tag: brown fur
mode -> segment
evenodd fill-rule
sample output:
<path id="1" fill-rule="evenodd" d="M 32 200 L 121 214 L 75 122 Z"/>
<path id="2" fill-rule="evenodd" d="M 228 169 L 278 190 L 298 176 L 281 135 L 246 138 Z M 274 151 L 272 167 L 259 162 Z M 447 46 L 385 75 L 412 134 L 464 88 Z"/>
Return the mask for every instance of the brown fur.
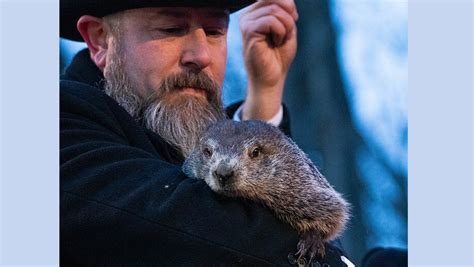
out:
<path id="1" fill-rule="evenodd" d="M 310 262 L 315 255 L 324 256 L 324 243 L 335 238 L 342 232 L 349 217 L 349 204 L 331 186 L 306 155 L 292 140 L 287 137 L 277 128 L 263 122 L 255 121 L 236 122 L 228 120 L 216 123 L 209 128 L 200 139 L 199 146 L 195 148 L 183 166 L 183 171 L 190 177 L 204 179 L 211 189 L 218 193 L 233 197 L 242 197 L 261 202 L 268 206 L 279 218 L 293 227 L 300 233 L 301 239 L 298 245 L 298 252 L 299 258 L 306 255 L 310 256 Z M 252 154 L 256 148 L 260 152 Z"/>

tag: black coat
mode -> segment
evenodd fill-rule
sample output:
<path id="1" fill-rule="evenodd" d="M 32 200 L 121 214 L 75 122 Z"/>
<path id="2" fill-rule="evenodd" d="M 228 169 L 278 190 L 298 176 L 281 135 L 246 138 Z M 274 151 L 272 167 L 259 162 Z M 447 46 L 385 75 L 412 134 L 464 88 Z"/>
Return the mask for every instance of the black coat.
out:
<path id="1" fill-rule="evenodd" d="M 139 124 L 123 109 L 100 89 L 102 75 L 89 58 L 87 51 L 82 51 L 75 58 L 60 81 L 60 261 L 62 265 L 137 266 L 189 264 L 207 265 L 212 264 L 275 265 L 288 265 L 288 253 L 295 252 L 298 239 L 297 233 L 287 225 L 281 222 L 266 208 L 259 204 L 241 199 L 233 199 L 217 195 L 201 180 L 187 178 L 180 170 L 183 159 L 159 136 Z M 332 266 L 338 266 L 340 250 L 333 246 L 327 246 L 327 261 Z"/>

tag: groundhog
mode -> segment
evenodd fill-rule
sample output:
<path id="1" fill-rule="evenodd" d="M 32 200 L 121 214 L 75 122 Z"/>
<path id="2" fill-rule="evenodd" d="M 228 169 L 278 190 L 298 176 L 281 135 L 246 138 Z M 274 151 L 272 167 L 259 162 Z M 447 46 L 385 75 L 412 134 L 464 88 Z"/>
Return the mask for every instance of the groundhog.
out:
<path id="1" fill-rule="evenodd" d="M 299 261 L 304 257 L 310 261 L 316 256 L 324 257 L 324 243 L 335 238 L 342 232 L 349 217 L 348 204 L 331 186 L 325 178 L 312 163 L 303 151 L 289 138 L 276 127 L 260 121 L 249 121 L 237 122 L 229 120 L 225 120 L 210 126 L 201 137 L 199 143 L 186 160 L 183 166 L 184 173 L 190 177 L 202 179 L 217 193 L 232 197 L 241 197 L 264 203 L 283 221 L 290 224 L 300 235 L 300 240 L 297 246 L 296 256 Z"/>

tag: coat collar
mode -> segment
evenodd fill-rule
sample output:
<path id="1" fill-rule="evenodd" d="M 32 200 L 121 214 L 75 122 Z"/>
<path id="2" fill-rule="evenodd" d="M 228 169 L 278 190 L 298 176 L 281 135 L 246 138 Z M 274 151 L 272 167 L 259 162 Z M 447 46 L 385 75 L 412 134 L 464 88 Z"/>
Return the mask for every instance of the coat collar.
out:
<path id="1" fill-rule="evenodd" d="M 87 84 L 100 90 L 103 90 L 104 78 L 102 72 L 93 62 L 90 58 L 89 51 L 87 48 L 77 53 L 74 57 L 70 65 L 66 68 L 64 73 L 60 78 L 66 80 L 71 80 Z M 144 129 L 150 140 L 157 149 L 161 151 L 158 153 L 168 161 L 175 164 L 182 164 L 185 160 L 176 149 L 166 142 L 160 136 L 143 126 L 141 122 L 137 121 Z M 131 116 L 130 119 L 134 119 Z"/>
<path id="2" fill-rule="evenodd" d="M 103 83 L 104 77 L 101 70 L 97 67 L 91 59 L 88 49 L 83 49 L 75 55 L 70 65 L 66 68 L 64 73 L 61 77 L 61 79 L 78 81 L 98 88 L 103 89 Z"/>

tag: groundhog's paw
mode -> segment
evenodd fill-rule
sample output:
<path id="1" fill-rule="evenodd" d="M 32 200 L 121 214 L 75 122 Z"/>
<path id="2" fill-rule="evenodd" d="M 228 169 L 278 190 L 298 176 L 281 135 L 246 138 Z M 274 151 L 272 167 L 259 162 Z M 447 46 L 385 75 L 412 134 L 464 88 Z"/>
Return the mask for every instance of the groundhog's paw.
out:
<path id="1" fill-rule="evenodd" d="M 302 234 L 297 248 L 298 250 L 296 254 L 299 262 L 304 258 L 309 259 L 309 260 L 305 262 L 311 263 L 314 258 L 322 259 L 325 254 L 325 250 L 324 243 L 320 235 L 317 231 L 310 231 Z"/>

